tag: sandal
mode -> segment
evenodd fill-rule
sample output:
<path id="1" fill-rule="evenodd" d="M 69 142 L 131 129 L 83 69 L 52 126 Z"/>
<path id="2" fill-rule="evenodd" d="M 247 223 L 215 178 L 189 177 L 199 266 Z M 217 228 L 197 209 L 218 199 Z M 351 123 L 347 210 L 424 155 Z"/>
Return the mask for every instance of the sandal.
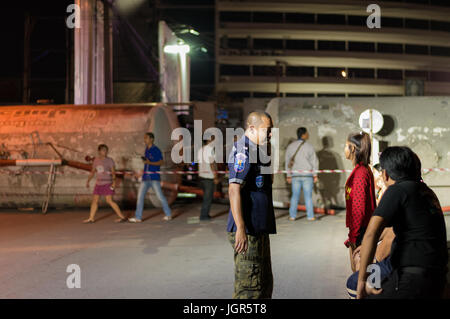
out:
<path id="1" fill-rule="evenodd" d="M 87 219 L 88 220 L 84 220 L 83 223 L 86 224 L 95 223 L 95 220 Z"/>
<path id="2" fill-rule="evenodd" d="M 115 223 L 122 223 L 127 221 L 127 218 L 119 218 L 115 220 Z"/>

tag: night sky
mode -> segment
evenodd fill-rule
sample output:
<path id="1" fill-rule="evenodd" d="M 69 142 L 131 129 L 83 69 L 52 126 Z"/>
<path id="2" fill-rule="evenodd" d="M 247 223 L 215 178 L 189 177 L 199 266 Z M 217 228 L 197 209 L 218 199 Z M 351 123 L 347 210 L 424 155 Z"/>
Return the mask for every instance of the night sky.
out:
<path id="1" fill-rule="evenodd" d="M 35 103 L 37 99 L 53 99 L 56 104 L 65 103 L 66 71 L 66 45 L 67 29 L 65 25 L 65 21 L 68 15 L 66 8 L 74 0 L 42 1 L 28 1 L 18 0 L 11 2 L 2 1 L 0 5 L 0 37 L 2 41 L 2 56 L 0 67 L 0 104 L 5 105 L 22 103 L 22 94 L 24 51 L 24 26 L 26 13 L 29 12 L 34 22 L 31 38 L 31 86 L 30 99 L 31 103 Z M 191 100 L 202 100 L 215 99 L 212 95 L 214 87 L 214 1 L 201 0 L 191 1 L 186 6 L 186 1 L 158 1 L 164 3 L 164 8 L 157 8 L 157 1 L 143 0 L 142 9 L 135 12 L 126 17 L 136 30 L 149 45 L 152 51 L 148 53 L 155 69 L 158 70 L 157 27 L 157 21 L 162 18 L 175 30 L 181 30 L 188 25 L 201 33 L 197 36 L 189 35 L 182 38 L 192 46 L 191 59 Z M 150 82 L 157 87 L 158 83 L 142 72 L 142 67 L 133 62 L 133 56 L 120 43 L 118 39 L 114 36 L 114 81 L 135 81 Z M 153 100 L 159 101 L 158 90 L 154 90 L 155 92 Z M 206 53 L 199 49 L 203 47 L 207 49 Z"/>
<path id="2" fill-rule="evenodd" d="M 38 99 L 53 99 L 55 103 L 65 103 L 67 59 L 66 37 L 70 34 L 64 24 L 68 14 L 65 9 L 74 0 L 59 0 L 29 1 L 17 0 L 15 1 L 2 1 L 0 5 L 0 36 L 2 40 L 2 57 L 0 67 L 0 104 L 18 104 L 22 102 L 24 34 L 24 24 L 26 12 L 29 12 L 35 22 L 31 39 L 31 87 L 30 100 L 33 104 Z M 191 100 L 218 100 L 214 93 L 214 39 L 215 35 L 214 8 L 214 0 L 142 0 L 141 6 L 126 17 L 149 46 L 150 50 L 147 54 L 155 69 L 158 70 L 157 25 L 159 20 L 165 20 L 174 31 L 178 32 L 190 26 L 201 34 L 197 36 L 177 34 L 191 45 Z M 153 87 L 152 94 L 154 102 L 160 100 L 157 80 L 142 72 L 142 66 L 136 63 L 133 54 L 114 36 L 114 82 L 133 81 L 150 83 Z M 448 0 L 409 0 L 403 2 L 440 5 L 449 5 Z"/>

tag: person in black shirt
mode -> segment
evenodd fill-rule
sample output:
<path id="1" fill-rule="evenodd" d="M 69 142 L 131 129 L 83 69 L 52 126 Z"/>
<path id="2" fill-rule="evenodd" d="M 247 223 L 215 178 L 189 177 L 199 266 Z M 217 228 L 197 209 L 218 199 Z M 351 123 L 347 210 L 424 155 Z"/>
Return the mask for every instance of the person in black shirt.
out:
<path id="1" fill-rule="evenodd" d="M 270 154 L 270 142 L 272 123 L 270 115 L 262 111 L 255 111 L 248 115 L 245 134 L 234 145 L 229 157 L 229 190 L 230 208 L 227 226 L 228 238 L 234 250 L 235 276 L 233 299 L 271 299 L 273 288 L 273 277 L 271 265 L 270 243 L 269 234 L 276 234 L 276 227 L 272 196 L 272 180 Z"/>
<path id="2" fill-rule="evenodd" d="M 443 213 L 438 199 L 434 192 L 423 182 L 417 172 L 417 167 L 420 163 L 420 159 L 407 147 L 389 147 L 381 154 L 380 161 L 384 181 L 388 187 L 370 221 L 363 240 L 361 251 L 360 269 L 366 269 L 373 259 L 378 238 L 385 227 L 392 227 L 396 236 L 391 248 L 391 262 L 393 270 L 389 276 L 381 282 L 381 289 L 376 289 L 367 282 L 368 272 L 360 271 L 358 280 L 357 295 L 358 299 L 367 297 L 371 299 L 384 298 L 394 299 L 417 298 L 441 298 L 445 287 L 448 257 L 446 228 Z"/>

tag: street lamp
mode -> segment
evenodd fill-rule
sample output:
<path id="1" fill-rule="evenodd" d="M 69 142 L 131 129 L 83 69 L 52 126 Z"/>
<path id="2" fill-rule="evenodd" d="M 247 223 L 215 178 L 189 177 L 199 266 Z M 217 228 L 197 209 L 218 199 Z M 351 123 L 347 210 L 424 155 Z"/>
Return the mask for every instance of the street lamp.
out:
<path id="1" fill-rule="evenodd" d="M 174 54 L 185 54 L 190 52 L 190 46 L 186 44 L 179 44 L 175 45 L 168 45 L 164 46 L 164 51 L 165 53 Z"/>
<path id="2" fill-rule="evenodd" d="M 177 56 L 178 66 L 178 102 L 185 102 L 189 101 L 189 92 L 190 88 L 189 83 L 189 56 L 186 54 L 190 52 L 190 46 L 186 44 L 182 43 L 170 45 L 165 45 L 163 49 L 164 53 L 169 54 L 173 54 Z M 181 111 L 176 113 L 180 114 L 187 114 L 188 106 L 181 105 L 175 108 Z"/>

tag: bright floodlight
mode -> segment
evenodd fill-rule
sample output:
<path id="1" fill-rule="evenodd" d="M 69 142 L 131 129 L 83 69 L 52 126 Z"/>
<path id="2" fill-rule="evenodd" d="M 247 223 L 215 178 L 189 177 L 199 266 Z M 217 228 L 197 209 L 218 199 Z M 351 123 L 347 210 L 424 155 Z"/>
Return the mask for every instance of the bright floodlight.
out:
<path id="1" fill-rule="evenodd" d="M 185 54 L 189 52 L 190 50 L 190 46 L 186 44 L 181 44 L 183 45 L 167 45 L 164 47 L 164 51 L 165 53 L 178 54 Z"/>
<path id="2" fill-rule="evenodd" d="M 189 32 L 194 35 L 198 36 L 200 33 L 197 31 L 193 29 L 190 29 Z"/>

